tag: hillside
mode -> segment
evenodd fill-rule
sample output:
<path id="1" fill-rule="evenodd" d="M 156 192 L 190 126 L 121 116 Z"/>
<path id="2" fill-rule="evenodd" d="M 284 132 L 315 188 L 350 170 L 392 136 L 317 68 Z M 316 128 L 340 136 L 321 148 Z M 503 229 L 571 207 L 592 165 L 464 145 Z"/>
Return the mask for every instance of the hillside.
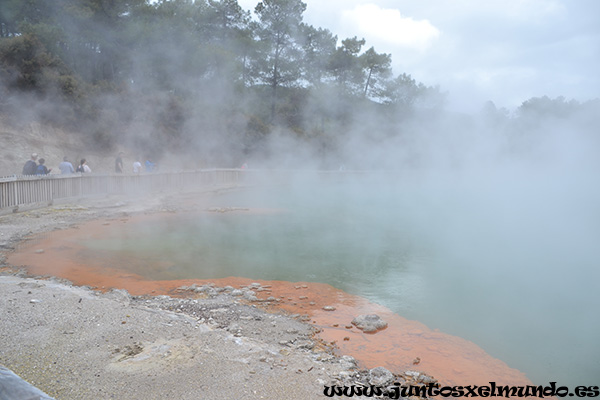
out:
<path id="1" fill-rule="evenodd" d="M 66 155 L 75 166 L 76 160 L 86 158 L 93 172 L 106 173 L 113 172 L 115 154 L 107 154 L 90 149 L 81 139 L 81 135 L 77 135 L 72 132 L 68 132 L 49 125 L 45 125 L 35 122 L 16 124 L 9 123 L 6 118 L 0 117 L 0 177 L 10 176 L 21 173 L 24 164 L 33 152 L 37 153 L 46 160 L 47 167 L 52 169 L 52 174 L 59 173 L 58 165 Z M 130 165 L 126 156 L 124 162 Z"/>

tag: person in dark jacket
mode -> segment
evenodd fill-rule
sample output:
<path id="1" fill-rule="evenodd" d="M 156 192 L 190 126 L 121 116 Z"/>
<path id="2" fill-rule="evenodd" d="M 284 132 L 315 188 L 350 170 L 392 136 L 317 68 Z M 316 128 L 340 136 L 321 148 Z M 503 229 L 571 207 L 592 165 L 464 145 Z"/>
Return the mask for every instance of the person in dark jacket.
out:
<path id="1" fill-rule="evenodd" d="M 123 154 L 124 153 L 120 152 L 117 157 L 115 161 L 115 172 L 118 173 L 123 173 L 123 159 L 122 161 Z"/>
<path id="2" fill-rule="evenodd" d="M 38 154 L 36 153 L 31 154 L 31 159 L 26 162 L 24 166 L 22 171 L 22 175 L 32 175 L 36 174 L 37 166 L 37 162 Z"/>
<path id="3" fill-rule="evenodd" d="M 46 175 L 51 172 L 51 169 L 49 169 L 43 164 L 45 164 L 45 160 L 44 158 L 40 158 L 39 161 L 39 165 L 38 165 L 36 170 L 35 175 Z"/>
<path id="4" fill-rule="evenodd" d="M 83 173 L 90 173 L 91 171 L 91 170 L 87 164 L 86 159 L 81 159 L 80 163 L 76 170 L 76 172 Z"/>

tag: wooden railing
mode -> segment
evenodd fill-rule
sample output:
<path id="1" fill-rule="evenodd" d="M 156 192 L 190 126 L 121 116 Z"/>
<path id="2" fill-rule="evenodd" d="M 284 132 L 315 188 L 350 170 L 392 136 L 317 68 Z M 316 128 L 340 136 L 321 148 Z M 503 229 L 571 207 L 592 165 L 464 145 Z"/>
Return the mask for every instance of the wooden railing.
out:
<path id="1" fill-rule="evenodd" d="M 350 180 L 365 179 L 380 176 L 382 172 L 370 171 L 276 170 L 211 169 L 194 171 L 149 173 L 136 175 L 130 174 L 113 174 L 109 175 L 91 174 L 78 174 L 63 175 L 55 174 L 43 176 L 15 176 L 0 178 L 0 214 L 11 210 L 16 211 L 22 206 L 44 206 L 52 203 L 56 200 L 105 195 L 144 195 L 161 192 L 166 193 L 191 192 L 222 186 L 232 187 L 240 185 L 258 185 L 263 186 L 301 184 L 305 182 L 315 182 L 316 177 L 320 183 L 328 184 Z M 390 183 L 397 179 L 396 173 L 386 177 L 386 182 Z"/>
<path id="2" fill-rule="evenodd" d="M 136 194 L 141 195 L 160 192 L 175 192 L 192 191 L 218 185 L 234 185 L 251 181 L 252 172 L 236 169 L 214 169 L 194 171 L 142 174 L 138 175 L 119 174 L 109 175 L 87 174 L 56 175 L 36 176 L 16 176 L 0 178 L 0 210 L 11 209 L 16 210 L 19 206 L 39 204 L 51 204 L 54 200 L 101 195 L 121 194 L 130 195 Z"/>

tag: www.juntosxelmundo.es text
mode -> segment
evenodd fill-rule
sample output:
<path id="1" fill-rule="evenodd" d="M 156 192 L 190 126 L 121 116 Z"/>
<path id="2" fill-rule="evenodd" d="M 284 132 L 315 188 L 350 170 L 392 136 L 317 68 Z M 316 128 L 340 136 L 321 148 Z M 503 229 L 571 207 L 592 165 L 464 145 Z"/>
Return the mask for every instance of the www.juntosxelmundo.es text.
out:
<path id="1" fill-rule="evenodd" d="M 414 385 L 404 386 L 397 382 L 391 386 L 386 387 L 376 386 L 362 386 L 358 385 L 346 386 L 325 386 L 323 394 L 328 397 L 345 397 L 364 396 L 368 397 L 379 396 L 384 396 L 394 399 L 406 398 L 410 396 L 431 397 L 439 396 L 444 397 L 503 397 L 507 398 L 518 397 L 536 397 L 540 398 L 551 397 L 600 397 L 600 386 L 577 386 L 572 390 L 565 386 L 557 386 L 556 382 L 551 382 L 546 386 L 510 386 L 498 385 L 494 382 L 490 382 L 490 385 L 447 386 L 431 383 L 422 386 Z"/>

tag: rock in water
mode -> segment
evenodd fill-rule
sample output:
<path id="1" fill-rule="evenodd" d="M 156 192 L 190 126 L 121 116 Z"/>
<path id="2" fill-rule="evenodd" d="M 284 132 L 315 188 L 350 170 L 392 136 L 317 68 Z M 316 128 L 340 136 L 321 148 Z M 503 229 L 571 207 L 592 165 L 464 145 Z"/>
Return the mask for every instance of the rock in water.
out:
<path id="1" fill-rule="evenodd" d="M 371 333 L 386 328 L 388 324 L 377 315 L 375 314 L 369 314 L 367 315 L 360 315 L 354 318 L 351 323 L 357 327 L 357 328 L 362 330 L 367 333 Z"/>

